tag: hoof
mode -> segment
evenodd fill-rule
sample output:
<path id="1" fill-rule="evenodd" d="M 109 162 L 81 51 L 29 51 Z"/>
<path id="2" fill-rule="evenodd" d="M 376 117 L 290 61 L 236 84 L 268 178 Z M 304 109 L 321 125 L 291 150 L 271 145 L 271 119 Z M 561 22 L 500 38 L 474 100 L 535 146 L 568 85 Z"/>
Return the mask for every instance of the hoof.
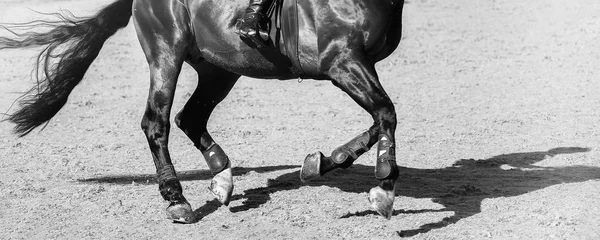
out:
<path id="1" fill-rule="evenodd" d="M 222 203 L 223 205 L 228 206 L 229 202 L 230 202 L 233 190 L 233 183 L 232 172 L 231 168 L 227 168 L 222 171 L 214 176 L 212 180 L 211 184 L 209 188 L 210 192 L 216 197 L 218 201 Z"/>
<path id="2" fill-rule="evenodd" d="M 320 169 L 321 161 L 324 156 L 321 152 L 317 152 L 315 153 L 309 154 L 305 159 L 300 172 L 300 178 L 303 183 L 305 183 L 313 179 L 319 178 L 321 176 L 320 171 Z"/>
<path id="3" fill-rule="evenodd" d="M 173 222 L 182 223 L 192 223 L 194 220 L 194 214 L 192 209 L 189 203 L 185 202 L 186 203 L 182 203 L 176 204 L 172 203 L 167 207 L 166 212 L 168 219 L 172 220 Z"/>
<path id="4" fill-rule="evenodd" d="M 370 190 L 368 198 L 373 208 L 382 216 L 389 220 L 392 216 L 393 212 L 393 206 L 395 194 L 395 189 L 388 191 L 385 190 L 380 187 L 375 187 Z"/>

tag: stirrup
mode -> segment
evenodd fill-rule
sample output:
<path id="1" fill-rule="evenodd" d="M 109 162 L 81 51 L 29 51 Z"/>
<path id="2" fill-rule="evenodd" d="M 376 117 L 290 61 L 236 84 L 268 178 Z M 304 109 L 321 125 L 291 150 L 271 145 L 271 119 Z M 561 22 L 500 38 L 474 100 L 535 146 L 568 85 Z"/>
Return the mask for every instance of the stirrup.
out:
<path id="1" fill-rule="evenodd" d="M 269 33 L 261 27 L 261 23 L 265 17 L 261 13 L 257 13 L 249 16 L 246 15 L 238 19 L 235 26 L 235 33 L 239 35 L 244 38 L 251 40 L 255 44 L 257 48 L 263 48 L 268 46 Z M 245 23 L 245 21 L 255 21 L 252 27 L 246 32 L 241 31 L 241 25 Z"/>
<path id="2" fill-rule="evenodd" d="M 243 36 L 249 39 L 255 44 L 257 48 L 263 48 L 268 47 L 268 45 L 267 41 L 269 38 L 269 37 L 268 33 L 261 29 L 260 28 L 257 35 L 255 31 L 254 34 L 249 34 Z"/>

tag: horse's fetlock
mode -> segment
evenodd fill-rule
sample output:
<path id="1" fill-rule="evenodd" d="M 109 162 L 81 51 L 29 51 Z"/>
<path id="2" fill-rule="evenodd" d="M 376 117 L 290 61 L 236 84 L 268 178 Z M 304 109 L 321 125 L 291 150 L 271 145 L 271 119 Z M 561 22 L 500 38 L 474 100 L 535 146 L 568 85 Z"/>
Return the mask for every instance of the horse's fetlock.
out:
<path id="1" fill-rule="evenodd" d="M 178 179 L 170 179 L 170 180 L 162 181 L 159 185 L 159 190 L 164 200 L 172 202 L 177 202 L 183 200 L 183 194 L 182 187 Z"/>
<path id="2" fill-rule="evenodd" d="M 213 175 L 215 175 L 219 173 L 230 166 L 230 161 L 228 157 L 223 150 L 219 145 L 215 143 L 202 152 L 203 155 Z"/>
<path id="3" fill-rule="evenodd" d="M 398 168 L 396 164 L 395 160 L 385 160 L 387 161 L 380 162 L 378 161 L 376 165 L 375 172 L 375 177 L 379 180 L 385 180 L 390 179 L 395 180 L 398 178 L 399 174 Z"/>
<path id="4" fill-rule="evenodd" d="M 375 174 L 376 178 L 380 180 L 391 179 L 397 179 L 398 175 L 398 171 L 396 163 L 395 146 L 393 138 L 385 134 L 381 134 L 378 136 L 379 142 L 377 154 L 378 156 L 375 170 Z"/>
<path id="5" fill-rule="evenodd" d="M 352 164 L 358 157 L 354 152 L 341 150 L 338 148 L 331 153 L 331 157 L 332 161 L 339 165 L 340 168 L 347 168 L 352 165 Z"/>
<path id="6" fill-rule="evenodd" d="M 361 155 L 369 150 L 370 134 L 367 130 L 353 139 L 344 145 L 337 148 L 332 152 L 331 157 L 332 161 L 339 165 L 340 168 L 346 168 L 352 165 L 353 162 Z"/>

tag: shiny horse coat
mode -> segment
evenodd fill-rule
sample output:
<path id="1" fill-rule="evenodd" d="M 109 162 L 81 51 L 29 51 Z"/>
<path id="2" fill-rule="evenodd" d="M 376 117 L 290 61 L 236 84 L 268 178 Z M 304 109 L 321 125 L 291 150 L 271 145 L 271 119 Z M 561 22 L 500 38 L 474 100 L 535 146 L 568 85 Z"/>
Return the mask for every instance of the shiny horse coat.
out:
<path id="1" fill-rule="evenodd" d="M 283 39 L 279 39 L 271 49 L 258 50 L 234 33 L 235 21 L 242 15 L 247 4 L 246 1 L 215 0 L 211 1 L 187 0 L 171 0 L 158 2 L 138 0 L 134 2 L 133 15 L 145 52 L 153 52 L 149 47 L 161 43 L 148 41 L 143 39 L 155 39 L 151 36 L 158 33 L 163 35 L 170 32 L 182 38 L 188 49 L 187 61 L 196 62 L 205 61 L 236 74 L 259 78 L 268 78 L 289 79 L 299 77 L 294 72 L 282 67 L 280 63 L 272 60 L 274 54 L 277 61 L 290 61 L 280 52 L 285 52 Z M 401 31 L 401 13 L 403 1 L 346 1 L 342 0 L 326 1 L 314 1 L 298 0 L 299 23 L 299 57 L 306 78 L 321 79 L 331 79 L 326 73 L 331 67 L 331 60 L 347 54 L 358 53 L 365 56 L 371 64 L 389 56 L 399 43 Z M 175 44 L 177 39 L 163 39 L 170 44 Z M 272 37 L 276 31 L 271 30 Z M 274 26 L 277 20 L 273 19 Z"/>
<path id="2" fill-rule="evenodd" d="M 214 108 L 225 98 L 240 76 L 276 79 L 310 78 L 320 80 L 329 80 L 338 88 L 346 93 L 372 116 L 374 122 L 368 130 L 333 150 L 329 157 L 318 151 L 307 156 L 300 172 L 301 181 L 309 181 L 338 168 L 347 168 L 361 155 L 378 143 L 375 177 L 381 182 L 369 192 L 369 199 L 375 211 L 387 218 L 392 217 L 395 192 L 395 182 L 398 176 L 395 154 L 396 113 L 392 102 L 381 85 L 374 66 L 376 62 L 390 55 L 400 43 L 403 0 L 288 0 L 278 1 L 278 9 L 271 19 L 269 47 L 258 49 L 252 42 L 237 35 L 234 28 L 237 19 L 243 14 L 247 4 L 246 0 L 117 0 L 91 17 L 74 19 L 62 15 L 64 21 L 44 22 L 40 25 L 55 27 L 43 33 L 26 32 L 13 39 L 0 36 L 0 48 L 23 48 L 33 46 L 46 46 L 39 56 L 37 68 L 46 70 L 38 79 L 38 84 L 20 102 L 21 108 L 9 116 L 9 120 L 16 124 L 15 131 L 21 135 L 25 135 L 51 119 L 66 102 L 70 93 L 81 80 L 107 39 L 126 25 L 131 17 L 150 69 L 150 88 L 146 108 L 141 125 L 146 136 L 156 169 L 161 196 L 168 202 L 167 216 L 175 221 L 188 223 L 197 221 L 191 206 L 185 198 L 168 150 L 168 142 L 171 125 L 169 121 L 178 76 L 184 63 L 191 65 L 198 72 L 198 86 L 184 107 L 175 118 L 175 123 L 190 139 L 202 154 L 214 176 L 209 189 L 222 204 L 228 205 L 233 191 L 232 162 L 207 131 L 207 122 Z M 36 22 L 19 26 L 37 27 Z M 48 59 L 58 61 L 54 65 Z"/>

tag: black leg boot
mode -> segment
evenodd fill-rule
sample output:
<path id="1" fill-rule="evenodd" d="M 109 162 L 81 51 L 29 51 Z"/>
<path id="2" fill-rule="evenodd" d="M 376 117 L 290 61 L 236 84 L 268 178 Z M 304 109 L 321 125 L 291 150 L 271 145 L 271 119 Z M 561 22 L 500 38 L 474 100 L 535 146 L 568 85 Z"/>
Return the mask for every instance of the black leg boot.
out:
<path id="1" fill-rule="evenodd" d="M 268 39 L 268 33 L 263 27 L 267 9 L 269 8 L 273 0 L 250 0 L 249 6 L 246 10 L 246 14 L 237 20 L 236 25 L 236 33 L 241 36 L 247 38 L 251 40 L 256 44 L 258 48 L 266 47 L 266 43 L 265 40 Z"/>

